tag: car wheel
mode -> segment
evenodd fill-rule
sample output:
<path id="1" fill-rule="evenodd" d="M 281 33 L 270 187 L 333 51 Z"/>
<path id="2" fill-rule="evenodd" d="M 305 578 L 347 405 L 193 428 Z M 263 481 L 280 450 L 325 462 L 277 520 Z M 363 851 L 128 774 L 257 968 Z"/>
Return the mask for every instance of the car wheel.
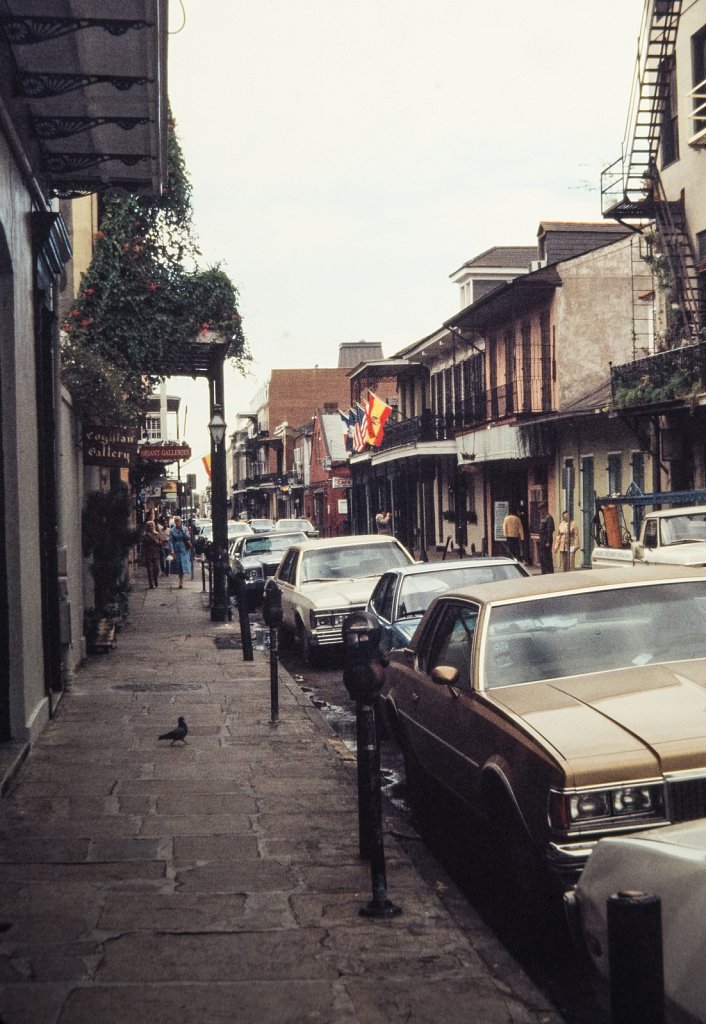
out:
<path id="1" fill-rule="evenodd" d="M 304 661 L 308 666 L 313 668 L 318 666 L 321 660 L 321 656 L 319 650 L 310 644 L 309 637 L 303 624 L 299 621 L 297 628 L 300 651 Z"/>
<path id="2" fill-rule="evenodd" d="M 490 808 L 488 812 L 493 828 L 498 865 L 506 881 L 513 885 L 517 893 L 528 908 L 533 908 L 545 901 L 549 893 L 549 882 L 548 871 L 519 814 L 510 797 L 504 792 L 499 792 L 497 785 L 494 800 L 495 806 Z"/>
<path id="3" fill-rule="evenodd" d="M 278 628 L 278 646 L 281 651 L 291 651 L 294 646 L 294 638 L 291 630 L 286 625 L 280 625 Z"/>

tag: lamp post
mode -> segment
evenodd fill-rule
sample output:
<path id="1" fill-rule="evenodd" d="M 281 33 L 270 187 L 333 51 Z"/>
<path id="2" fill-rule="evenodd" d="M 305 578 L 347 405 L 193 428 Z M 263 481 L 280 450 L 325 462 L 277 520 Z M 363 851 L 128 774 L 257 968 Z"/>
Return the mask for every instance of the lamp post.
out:
<path id="1" fill-rule="evenodd" d="M 227 499 L 225 442 L 226 424 L 220 404 L 212 404 L 211 417 L 208 426 L 211 439 L 211 475 L 213 542 L 213 589 L 211 611 L 211 620 L 221 622 L 229 621 L 230 613 L 226 574 L 227 546 L 227 518 L 226 509 Z"/>

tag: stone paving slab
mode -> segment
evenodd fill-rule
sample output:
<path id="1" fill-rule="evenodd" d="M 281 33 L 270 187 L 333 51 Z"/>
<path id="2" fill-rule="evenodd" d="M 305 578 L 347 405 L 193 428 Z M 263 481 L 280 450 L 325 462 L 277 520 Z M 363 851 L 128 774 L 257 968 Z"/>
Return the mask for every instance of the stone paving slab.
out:
<path id="1" fill-rule="evenodd" d="M 370 871 L 358 854 L 355 758 L 333 734 L 294 681 L 280 668 L 280 722 L 270 723 L 269 656 L 262 650 L 247 664 L 238 650 L 218 647 L 215 639 L 238 636 L 234 623 L 210 623 L 199 585 L 187 582 L 184 590 L 137 591 L 131 595 L 131 617 L 112 652 L 89 659 L 0 803 L 0 1023 L 5 1024 L 220 1024 L 525 1024 L 561 1024 L 561 1018 L 518 970 L 497 974 L 487 953 L 493 941 L 479 920 L 462 928 L 396 842 L 390 821 L 385 822 L 389 894 L 403 906 L 403 915 L 381 921 L 359 916 L 371 897 Z M 175 725 L 179 713 L 189 721 L 188 743 L 171 745 L 156 738 Z"/>

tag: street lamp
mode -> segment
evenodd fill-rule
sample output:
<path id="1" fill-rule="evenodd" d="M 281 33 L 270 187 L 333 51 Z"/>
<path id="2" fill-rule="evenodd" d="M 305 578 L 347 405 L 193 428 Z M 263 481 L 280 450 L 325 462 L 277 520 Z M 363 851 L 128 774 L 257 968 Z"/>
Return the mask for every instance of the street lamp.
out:
<path id="1" fill-rule="evenodd" d="M 224 441 L 226 430 L 226 423 L 223 417 L 220 405 L 214 405 L 210 421 L 208 427 L 214 446 L 219 447 Z"/>
<path id="2" fill-rule="evenodd" d="M 212 544 L 213 578 L 213 590 L 211 612 L 211 620 L 221 622 L 229 621 L 230 616 L 229 598 L 227 588 L 226 563 L 228 558 L 227 545 L 227 524 L 226 505 L 227 501 L 225 437 L 226 433 L 226 424 L 220 403 L 213 403 L 208 427 L 212 444 L 211 473 L 213 540 Z"/>

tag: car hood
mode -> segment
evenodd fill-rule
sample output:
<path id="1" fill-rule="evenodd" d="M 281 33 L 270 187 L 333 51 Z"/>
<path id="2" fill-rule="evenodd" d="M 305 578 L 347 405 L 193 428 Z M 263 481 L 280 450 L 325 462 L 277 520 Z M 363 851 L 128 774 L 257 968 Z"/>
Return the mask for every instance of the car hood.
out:
<path id="1" fill-rule="evenodd" d="M 699 567 L 706 565 L 706 543 L 699 542 L 669 545 L 661 547 L 653 551 L 645 549 L 643 555 L 643 560 L 648 563 L 654 563 L 672 565 L 679 565 Z"/>
<path id="2" fill-rule="evenodd" d="M 243 557 L 240 561 L 244 569 L 253 568 L 260 566 L 277 567 L 283 559 L 284 551 L 277 553 L 257 555 Z"/>
<path id="3" fill-rule="evenodd" d="M 563 760 L 569 778 L 573 772 L 576 785 L 629 777 L 641 777 L 702 766 L 706 757 L 706 658 L 582 676 L 494 689 L 487 694 L 490 699 L 522 718 L 528 727 L 550 744 Z"/>
<path id="4" fill-rule="evenodd" d="M 304 583 L 301 587 L 301 591 L 316 608 L 343 608 L 351 606 L 366 605 L 379 576 L 360 579 L 347 579 L 331 581 Z"/>

